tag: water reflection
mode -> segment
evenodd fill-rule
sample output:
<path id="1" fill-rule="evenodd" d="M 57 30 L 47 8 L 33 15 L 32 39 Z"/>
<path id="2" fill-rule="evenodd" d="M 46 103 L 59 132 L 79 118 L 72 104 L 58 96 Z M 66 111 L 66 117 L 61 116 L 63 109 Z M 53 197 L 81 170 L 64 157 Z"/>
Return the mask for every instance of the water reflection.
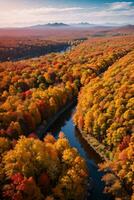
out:
<path id="1" fill-rule="evenodd" d="M 68 139 L 69 139 L 71 146 L 76 147 L 78 150 L 80 154 L 80 155 L 84 157 L 87 163 L 88 168 L 91 176 L 94 182 L 94 189 L 91 195 L 90 200 L 109 200 L 112 198 L 107 195 L 103 194 L 104 185 L 102 181 L 101 180 L 102 174 L 103 173 L 98 171 L 97 164 L 102 161 L 101 160 L 99 156 L 96 153 L 87 143 L 82 137 L 78 130 L 75 127 L 72 120 L 72 116 L 75 110 L 72 106 L 72 108 L 60 117 L 54 124 L 49 131 L 53 133 L 53 135 L 57 138 L 60 131 L 63 131 Z"/>

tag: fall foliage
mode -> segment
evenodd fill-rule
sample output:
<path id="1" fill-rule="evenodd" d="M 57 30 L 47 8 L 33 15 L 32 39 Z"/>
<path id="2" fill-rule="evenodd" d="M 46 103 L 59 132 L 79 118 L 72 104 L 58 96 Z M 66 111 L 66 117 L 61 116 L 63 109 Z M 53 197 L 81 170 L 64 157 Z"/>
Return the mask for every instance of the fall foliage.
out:
<path id="1" fill-rule="evenodd" d="M 74 118 L 75 123 L 85 136 L 89 134 L 95 137 L 99 142 L 104 144 L 106 148 L 110 151 L 109 158 L 112 162 L 105 163 L 102 168 L 112 169 L 119 178 L 125 183 L 127 188 L 132 192 L 133 185 L 134 175 L 133 167 L 134 159 L 134 150 L 133 121 L 134 114 L 133 105 L 134 101 L 133 96 L 133 76 L 134 64 L 134 51 L 132 51 L 112 65 L 101 77 L 97 77 L 84 87 L 82 89 L 79 95 L 77 109 Z"/>
<path id="2" fill-rule="evenodd" d="M 106 156 L 109 160 L 101 165 L 100 168 L 106 171 L 110 169 L 121 179 L 117 182 L 112 174 L 106 174 L 103 179 L 106 183 L 105 191 L 111 193 L 119 198 L 123 198 L 124 194 L 121 189 L 123 182 L 133 196 L 133 189 L 134 171 L 133 167 L 134 155 L 133 117 L 134 113 L 133 108 L 134 101 L 133 94 L 133 88 L 134 52 L 134 36 L 120 36 L 118 37 L 92 38 L 79 44 L 76 41 L 76 47 L 67 52 L 61 53 L 53 53 L 34 59 L 24 60 L 16 62 L 4 62 L 0 64 L 0 187 L 1 189 L 0 194 L 4 199 L 19 200 L 28 199 L 47 200 L 60 199 L 62 200 L 77 199 L 81 200 L 85 198 L 87 179 L 88 175 L 85 162 L 80 156 L 76 148 L 72 148 L 62 132 L 57 140 L 51 135 L 47 135 L 42 142 L 38 138 L 37 129 L 41 124 L 46 128 L 52 118 L 70 103 L 72 103 L 78 96 L 78 102 L 74 118 L 74 122 L 84 136 L 90 135 L 96 138 L 99 143 L 103 145 L 105 149 L 100 146 L 101 151 L 107 150 L 109 152 Z"/>
<path id="3" fill-rule="evenodd" d="M 44 139 L 44 141 L 40 141 L 39 139 L 29 138 L 22 136 L 17 142 L 15 146 L 6 138 L 0 138 L 0 146 L 3 151 L 2 151 L 0 155 L 1 161 L 1 168 L 2 170 L 0 176 L 1 195 L 2 195 L 4 199 L 19 199 L 17 200 L 26 199 L 36 199 L 41 200 L 45 198 L 51 194 L 52 198 L 65 199 L 70 199 L 70 197 L 73 199 L 84 199 L 84 195 L 86 192 L 87 184 L 87 180 L 88 176 L 86 164 L 83 158 L 80 157 L 76 149 L 71 147 L 68 140 L 64 137 L 60 138 L 56 140 L 52 135 L 47 135 Z"/>

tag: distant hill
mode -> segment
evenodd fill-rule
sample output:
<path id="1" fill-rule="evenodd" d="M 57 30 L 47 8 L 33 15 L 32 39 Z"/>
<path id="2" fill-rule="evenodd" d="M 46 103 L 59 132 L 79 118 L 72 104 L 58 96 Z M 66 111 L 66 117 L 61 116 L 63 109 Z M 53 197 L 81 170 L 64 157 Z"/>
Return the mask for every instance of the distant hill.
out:
<path id="1" fill-rule="evenodd" d="M 41 26 L 41 24 L 29 27 L 32 28 L 38 28 L 36 29 L 40 28 L 38 29 L 43 28 L 52 27 L 56 28 L 61 27 L 69 27 L 69 25 L 68 24 L 60 23 L 50 23 L 46 24 L 42 24 Z"/>
<path id="2" fill-rule="evenodd" d="M 65 26 L 63 27 L 68 26 L 70 26 L 68 24 L 60 23 L 49 23 L 45 25 L 48 26 L 60 27 Z"/>
<path id="3" fill-rule="evenodd" d="M 95 27 L 97 25 L 85 22 L 80 22 L 82 23 L 73 24 L 70 26 L 81 27 Z"/>
<path id="4" fill-rule="evenodd" d="M 80 22 L 82 23 L 78 23 L 78 25 L 83 26 L 95 26 L 95 24 L 93 24 L 85 22 Z"/>
<path id="5" fill-rule="evenodd" d="M 124 32 L 122 33 L 126 32 L 126 33 L 130 32 L 134 32 L 134 25 L 129 24 L 129 25 L 119 27 L 115 29 L 115 30 L 119 32 Z"/>
<path id="6" fill-rule="evenodd" d="M 134 25 L 128 24 L 130 25 L 127 25 L 123 27 L 120 28 L 125 29 L 134 30 Z"/>

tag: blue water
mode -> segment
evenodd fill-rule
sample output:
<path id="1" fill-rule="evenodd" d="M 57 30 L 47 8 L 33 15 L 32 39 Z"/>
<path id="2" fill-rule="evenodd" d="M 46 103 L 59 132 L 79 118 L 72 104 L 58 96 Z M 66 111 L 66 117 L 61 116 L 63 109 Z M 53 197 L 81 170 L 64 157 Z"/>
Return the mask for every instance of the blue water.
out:
<path id="1" fill-rule="evenodd" d="M 89 173 L 93 180 L 93 184 L 94 186 L 93 190 L 89 199 L 92 200 L 110 200 L 111 198 L 111 197 L 103 193 L 104 185 L 104 184 L 101 180 L 102 174 L 103 176 L 102 172 L 99 172 L 98 169 L 97 164 L 101 161 L 100 158 L 94 151 L 81 136 L 81 135 L 77 129 L 75 127 L 72 120 L 72 116 L 75 110 L 75 109 L 72 108 L 72 109 L 61 116 L 54 124 L 49 131 L 52 132 L 55 137 L 58 138 L 58 135 L 60 131 L 64 132 L 64 133 L 69 140 L 71 145 L 71 146 L 76 147 L 78 150 L 80 155 L 85 158 L 89 171 Z"/>

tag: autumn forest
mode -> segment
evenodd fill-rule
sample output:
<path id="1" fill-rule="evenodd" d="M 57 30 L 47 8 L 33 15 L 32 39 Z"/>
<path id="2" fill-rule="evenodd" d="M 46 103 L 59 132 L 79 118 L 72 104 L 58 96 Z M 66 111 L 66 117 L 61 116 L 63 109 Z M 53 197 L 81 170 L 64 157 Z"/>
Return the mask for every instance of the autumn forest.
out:
<path id="1" fill-rule="evenodd" d="M 5 200 L 115 200 L 134 200 L 134 95 L 134 28 L 129 26 L 120 28 L 111 28 L 101 27 L 95 28 L 81 27 L 69 28 L 62 24 L 56 23 L 50 27 L 37 29 L 37 27 L 19 30 L 8 30 L 10 36 L 5 35 L 7 29 L 0 31 L 0 199 Z M 87 149 L 91 148 L 99 158 L 99 162 L 96 164 L 96 169 L 101 175 L 100 180 L 103 188 L 101 192 L 107 195 L 97 199 L 91 194 L 97 191 L 93 188 L 98 188 L 93 176 L 86 157 L 81 152 L 82 144 L 79 140 L 80 149 L 75 144 L 76 140 L 68 138 L 68 135 L 74 134 L 70 127 L 64 133 L 62 127 L 57 135 L 50 131 L 52 125 L 55 127 L 64 112 L 65 116 L 67 111 L 74 109 L 73 114 L 70 119 L 78 134 L 87 145 Z M 68 119 L 66 119 L 63 126 L 68 123 Z M 62 26 L 59 28 L 54 26 Z"/>

